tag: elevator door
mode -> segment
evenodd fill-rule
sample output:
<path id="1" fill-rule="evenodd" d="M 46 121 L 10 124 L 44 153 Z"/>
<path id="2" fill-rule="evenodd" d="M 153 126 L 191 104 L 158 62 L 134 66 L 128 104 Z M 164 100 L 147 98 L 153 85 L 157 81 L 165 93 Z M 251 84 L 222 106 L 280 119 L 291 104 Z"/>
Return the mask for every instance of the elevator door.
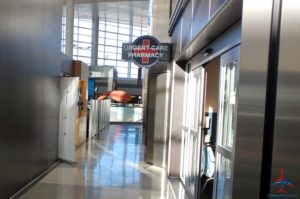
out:
<path id="1" fill-rule="evenodd" d="M 236 117 L 237 118 L 236 112 L 237 106 L 236 98 L 238 78 L 239 60 L 239 47 L 221 56 L 220 84 L 219 91 L 219 110 L 218 129 L 217 133 L 216 154 L 216 166 L 215 185 L 214 199 L 232 199 L 232 176 L 235 145 Z"/>
<path id="2" fill-rule="evenodd" d="M 201 135 L 203 112 L 204 86 L 204 80 L 205 76 L 203 67 L 199 67 L 191 71 L 189 65 L 186 77 L 185 88 L 185 105 L 184 109 L 183 130 L 183 148 L 181 177 L 192 199 L 197 196 L 199 175 L 200 155 L 200 147 Z"/>

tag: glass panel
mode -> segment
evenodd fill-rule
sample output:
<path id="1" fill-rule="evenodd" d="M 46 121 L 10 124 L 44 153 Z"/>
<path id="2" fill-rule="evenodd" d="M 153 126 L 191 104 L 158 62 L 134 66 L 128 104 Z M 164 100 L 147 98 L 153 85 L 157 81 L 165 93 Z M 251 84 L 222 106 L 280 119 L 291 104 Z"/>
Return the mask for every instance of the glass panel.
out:
<path id="1" fill-rule="evenodd" d="M 122 41 L 128 42 L 129 40 L 129 35 L 124 35 L 120 34 L 119 36 L 119 40 Z M 122 33 L 124 32 L 119 32 Z"/>
<path id="2" fill-rule="evenodd" d="M 114 53 L 105 52 L 105 58 L 108 59 L 114 59 L 115 61 L 116 57 L 116 54 Z"/>
<path id="3" fill-rule="evenodd" d="M 114 33 L 111 33 L 107 32 L 106 34 L 106 38 L 110 39 L 114 39 L 117 40 L 118 35 Z"/>
<path id="4" fill-rule="evenodd" d="M 118 73 L 122 73 L 125 74 L 126 73 L 127 75 L 128 71 L 128 68 L 124 67 L 117 67 L 117 68 Z"/>
<path id="5" fill-rule="evenodd" d="M 91 55 L 91 50 L 89 49 L 78 49 L 78 54 L 79 56 L 90 57 Z"/>
<path id="6" fill-rule="evenodd" d="M 104 38 L 105 36 L 105 32 L 101 31 L 99 31 L 98 36 L 100 38 Z"/>
<path id="7" fill-rule="evenodd" d="M 187 67 L 185 75 L 184 94 L 184 102 L 183 113 L 184 111 L 183 118 L 183 125 L 187 127 L 188 125 L 187 126 L 188 120 L 188 104 L 187 106 L 188 102 L 188 75 L 189 77 L 188 72 L 188 67 Z"/>
<path id="8" fill-rule="evenodd" d="M 100 44 L 104 45 L 105 43 L 105 39 L 103 38 L 99 38 L 98 43 L 99 44 Z"/>
<path id="9" fill-rule="evenodd" d="M 118 25 L 118 23 L 110 22 L 106 22 L 107 27 L 110 26 L 112 26 L 117 27 Z"/>
<path id="10" fill-rule="evenodd" d="M 232 176 L 231 172 L 232 164 L 231 160 L 226 158 L 220 154 L 218 152 L 217 154 L 218 162 L 218 166 L 217 183 L 216 188 L 217 186 L 216 195 L 217 193 L 216 199 L 231 199 L 232 187 Z"/>
<path id="11" fill-rule="evenodd" d="M 135 41 L 138 37 L 139 36 L 132 36 L 132 41 Z"/>
<path id="12" fill-rule="evenodd" d="M 144 32 L 148 32 L 148 28 L 143 27 L 142 30 Z"/>
<path id="13" fill-rule="evenodd" d="M 106 45 L 117 46 L 117 40 L 107 39 L 106 40 Z"/>
<path id="14" fill-rule="evenodd" d="M 133 29 L 133 35 L 136 36 L 140 36 L 141 34 L 141 30 L 140 29 L 138 30 Z"/>
<path id="15" fill-rule="evenodd" d="M 122 44 L 125 43 L 129 43 L 126 41 L 118 41 L 118 47 L 122 47 Z"/>
<path id="16" fill-rule="evenodd" d="M 91 49 L 91 44 L 89 43 L 85 43 L 77 42 L 76 48 L 77 47 L 79 49 Z"/>
<path id="17" fill-rule="evenodd" d="M 80 60 L 85 63 L 89 65 L 91 64 L 91 58 L 85 57 L 78 57 L 78 60 Z"/>
<path id="18" fill-rule="evenodd" d="M 98 58 L 103 58 L 101 59 L 105 58 L 104 53 L 103 51 L 98 51 Z"/>
<path id="19" fill-rule="evenodd" d="M 102 45 L 98 45 L 98 51 L 104 51 L 104 46 Z"/>
<path id="20" fill-rule="evenodd" d="M 105 31 L 105 22 L 100 21 L 99 26 L 99 30 L 104 31 Z"/>
<path id="21" fill-rule="evenodd" d="M 77 48 L 73 48 L 73 57 L 75 57 L 74 59 L 78 59 L 76 57 L 77 56 L 78 52 Z"/>
<path id="22" fill-rule="evenodd" d="M 82 35 L 78 35 L 78 41 L 82 42 L 91 43 L 92 38 L 90 36 Z"/>
<path id="23" fill-rule="evenodd" d="M 126 28 L 119 27 L 119 33 L 124 34 L 129 34 L 129 30 L 130 29 Z"/>
<path id="24" fill-rule="evenodd" d="M 105 46 L 105 52 L 117 53 L 117 47 L 107 46 Z"/>
<path id="25" fill-rule="evenodd" d="M 189 122 L 187 123 L 192 130 L 197 131 L 198 123 L 198 98 L 197 93 L 199 93 L 200 92 L 196 89 L 197 87 L 197 78 L 194 73 L 194 71 L 191 71 L 189 74 L 188 87 L 188 94 L 187 94 L 189 101 L 187 105 L 188 112 L 189 118 Z"/>
<path id="26" fill-rule="evenodd" d="M 132 73 L 130 78 L 132 78 L 137 79 L 138 77 L 138 75 L 133 74 Z"/>
<path id="27" fill-rule="evenodd" d="M 78 28 L 79 27 L 74 27 L 73 31 L 75 31 L 73 33 L 75 34 L 73 35 L 77 35 L 79 31 Z"/>
<path id="28" fill-rule="evenodd" d="M 125 78 L 127 78 L 127 73 L 118 73 L 118 77 Z"/>
<path id="29" fill-rule="evenodd" d="M 98 66 L 104 65 L 104 60 L 102 59 L 98 59 Z"/>
<path id="30" fill-rule="evenodd" d="M 135 64 L 131 62 L 131 68 L 139 69 L 138 68 L 140 67 Z"/>
<path id="31" fill-rule="evenodd" d="M 84 20 L 80 19 L 79 22 L 79 27 L 87 28 L 91 29 L 92 27 L 92 21 L 90 20 Z"/>
<path id="32" fill-rule="evenodd" d="M 127 24 L 119 24 L 120 29 L 122 26 L 122 28 L 126 28 L 129 29 L 131 27 Z"/>
<path id="33" fill-rule="evenodd" d="M 231 63 L 231 64 L 224 66 L 222 66 L 221 73 L 221 83 L 222 81 L 221 88 L 221 105 L 220 103 L 221 109 L 220 113 L 221 119 L 220 124 L 221 134 L 219 142 L 221 145 L 230 150 L 232 150 L 235 133 L 236 107 L 236 67 L 237 69 L 236 63 Z"/>
<path id="34" fill-rule="evenodd" d="M 122 60 L 122 55 L 121 54 L 117 54 L 117 60 Z M 119 52 L 121 52 L 120 50 Z"/>
<path id="35" fill-rule="evenodd" d="M 118 67 L 128 67 L 128 62 L 122 61 L 118 61 L 117 64 Z"/>
<path id="36" fill-rule="evenodd" d="M 92 35 L 92 29 L 89 29 L 79 28 L 78 31 L 79 34 L 86 35 L 91 37 Z"/>
<path id="37" fill-rule="evenodd" d="M 110 66 L 116 66 L 116 61 L 112 60 L 105 60 L 105 65 Z"/>
<path id="38" fill-rule="evenodd" d="M 78 18 L 74 18 L 74 26 L 78 26 L 79 20 Z"/>
<path id="39" fill-rule="evenodd" d="M 194 92 L 195 100 L 193 102 L 193 108 L 191 114 L 195 115 L 194 116 L 193 120 L 190 122 L 192 122 L 191 126 L 191 130 L 192 129 L 197 132 L 198 130 L 199 111 L 199 105 L 198 107 L 199 100 L 199 96 L 198 96 L 200 91 L 198 86 L 198 78 L 194 75 L 193 79 L 194 89 L 192 92 Z"/>
<path id="40" fill-rule="evenodd" d="M 118 31 L 118 27 L 116 26 L 106 25 L 106 31 L 113 32 L 117 33 Z"/>
<path id="41" fill-rule="evenodd" d="M 132 74 L 137 75 L 138 73 L 138 69 L 136 69 L 132 68 L 131 71 L 131 75 L 134 75 Z"/>

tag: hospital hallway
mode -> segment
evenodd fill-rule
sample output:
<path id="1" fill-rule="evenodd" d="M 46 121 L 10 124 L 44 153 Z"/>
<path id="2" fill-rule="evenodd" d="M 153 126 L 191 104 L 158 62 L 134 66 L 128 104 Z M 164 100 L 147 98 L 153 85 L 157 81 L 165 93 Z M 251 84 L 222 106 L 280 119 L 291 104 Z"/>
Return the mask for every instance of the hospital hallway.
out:
<path id="1" fill-rule="evenodd" d="M 177 180 L 169 180 L 166 176 L 165 171 L 162 169 L 143 162 L 144 156 L 144 145 L 142 144 L 142 125 L 128 124 L 109 125 L 107 132 L 103 132 L 104 135 L 98 136 L 89 142 L 87 142 L 78 148 L 76 152 L 76 164 L 61 163 L 45 177 L 24 194 L 20 199 L 115 199 L 151 199 L 165 199 L 186 198 L 183 187 Z"/>

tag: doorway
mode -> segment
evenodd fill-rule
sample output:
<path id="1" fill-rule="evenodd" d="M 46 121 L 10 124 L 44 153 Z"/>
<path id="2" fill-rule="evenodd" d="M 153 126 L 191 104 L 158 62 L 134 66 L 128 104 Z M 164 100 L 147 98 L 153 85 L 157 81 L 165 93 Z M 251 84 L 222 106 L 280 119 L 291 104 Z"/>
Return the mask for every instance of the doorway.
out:
<path id="1" fill-rule="evenodd" d="M 239 57 L 240 48 L 238 47 L 222 55 L 221 59 L 220 78 L 219 101 L 219 110 L 218 129 L 216 147 L 216 171 L 214 189 L 214 199 L 231 199 L 232 197 L 233 168 L 234 162 L 235 141 L 236 133 L 237 105 L 237 98 L 236 100 L 238 82 L 239 66 Z"/>
<path id="2" fill-rule="evenodd" d="M 196 68 L 191 68 L 191 64 L 187 65 L 186 70 L 182 133 L 181 178 L 187 191 L 191 198 L 212 199 L 227 199 L 231 198 L 232 180 L 232 175 L 234 159 L 236 118 L 236 112 L 237 104 L 236 99 L 238 79 L 239 63 L 239 46 L 233 49 Z"/>
<path id="3" fill-rule="evenodd" d="M 199 171 L 200 155 L 201 131 L 203 123 L 202 119 L 203 117 L 204 92 L 205 72 L 204 68 L 201 66 L 197 68 L 192 70 L 190 65 L 188 65 L 187 70 L 185 81 L 184 110 L 183 124 L 182 135 L 182 146 L 183 146 L 181 163 L 182 165 L 181 178 L 187 189 L 188 194 L 193 198 L 197 196 L 198 187 L 199 181 Z"/>

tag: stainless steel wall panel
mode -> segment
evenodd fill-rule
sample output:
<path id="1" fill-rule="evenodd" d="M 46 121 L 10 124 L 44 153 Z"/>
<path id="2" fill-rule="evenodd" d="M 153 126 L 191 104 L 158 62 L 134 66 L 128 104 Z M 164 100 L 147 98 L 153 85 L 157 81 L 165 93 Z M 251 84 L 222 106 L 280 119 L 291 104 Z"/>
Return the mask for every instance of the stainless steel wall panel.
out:
<path id="1" fill-rule="evenodd" d="M 182 32 L 182 18 L 176 25 L 175 27 L 171 38 L 172 48 L 173 54 L 172 52 L 172 57 L 176 57 L 180 54 L 182 47 L 181 48 Z"/>
<path id="2" fill-rule="evenodd" d="M 193 69 L 212 60 L 218 56 L 219 56 L 230 49 L 240 44 L 241 40 L 241 22 L 239 22 L 233 26 L 208 45 L 191 59 L 191 68 Z M 212 54 L 208 55 L 204 54 L 206 49 L 212 49 Z"/>
<path id="3" fill-rule="evenodd" d="M 263 1 L 259 0 L 245 0 L 243 5 L 242 30 L 240 73 L 240 77 L 238 91 L 238 104 L 236 142 L 233 187 L 233 199 L 248 199 L 259 198 L 262 154 L 262 149 L 264 129 L 264 113 L 265 109 L 267 74 L 269 49 L 270 33 L 272 10 L 273 0 L 267 0 Z"/>
<path id="4" fill-rule="evenodd" d="M 147 146 L 145 156 L 145 160 L 149 163 L 161 167 L 166 167 L 167 147 L 167 121 L 168 105 L 167 96 L 169 95 L 168 76 L 171 74 L 167 73 L 150 74 L 149 78 L 148 109 L 148 113 L 147 128 L 148 126 L 147 135 Z"/>
<path id="5" fill-rule="evenodd" d="M 183 22 L 182 20 L 182 48 L 183 48 L 187 47 L 190 42 L 191 42 L 192 38 L 192 33 L 193 11 L 193 2 L 194 1 L 190 0 L 184 11 L 182 18 Z"/>
<path id="6" fill-rule="evenodd" d="M 194 38 L 203 28 L 207 23 L 209 19 L 209 10 L 210 0 L 194 0 L 193 7 L 193 12 L 192 31 L 192 38 Z"/>
<path id="7" fill-rule="evenodd" d="M 278 74 L 276 110 L 274 132 L 273 154 L 272 173 L 272 180 L 276 180 L 280 175 L 280 169 L 282 168 L 284 172 L 284 177 L 288 178 L 295 187 L 294 189 L 288 186 L 283 187 L 287 190 L 286 197 L 300 197 L 300 191 L 299 187 L 300 183 L 300 175 L 299 171 L 300 165 L 300 157 L 299 155 L 300 147 L 299 143 L 300 139 L 300 135 L 299 131 L 300 127 L 300 65 L 299 57 L 300 47 L 300 2 L 297 0 L 291 0 L 289 1 L 282 1 L 282 10 L 280 40 Z M 271 186 L 271 193 L 276 197 L 279 193 L 277 192 L 281 186 Z"/>
<path id="8" fill-rule="evenodd" d="M 180 54 L 175 56 L 175 60 L 178 62 L 186 62 L 207 45 L 214 40 L 220 35 L 233 25 L 237 23 L 241 18 L 243 1 L 239 0 L 231 0 L 226 2 L 220 11 L 209 21 L 206 24 L 201 30 L 185 48 L 181 50 Z M 186 37 L 190 36 L 182 33 L 182 41 Z M 184 25 L 185 22 L 182 16 L 181 20 Z M 182 27 L 182 31 L 185 29 Z"/>
<path id="9" fill-rule="evenodd" d="M 215 14 L 221 7 L 225 2 L 225 1 L 229 1 L 227 0 L 210 0 L 210 9 L 209 16 L 210 14 L 209 18 L 213 17 Z"/>
<path id="10" fill-rule="evenodd" d="M 152 18 L 151 31 L 151 35 L 158 39 L 161 42 L 169 42 L 168 29 L 169 19 L 170 1 L 168 0 L 153 0 L 152 3 Z"/>
<path id="11" fill-rule="evenodd" d="M 147 135 L 146 139 L 147 141 L 147 147 L 145 153 L 145 157 L 146 161 L 157 166 L 161 167 L 165 167 L 167 163 L 167 141 L 167 132 L 169 127 L 168 118 L 168 110 L 169 106 L 168 104 L 168 100 L 170 85 L 169 64 L 165 63 L 160 63 L 151 67 L 149 71 L 148 99 L 147 110 L 147 123 L 146 121 Z M 160 42 L 169 42 L 170 40 L 168 33 L 169 16 L 170 6 L 170 1 L 166 0 L 153 0 L 152 3 L 153 20 L 152 21 L 152 30 L 151 35 L 155 36 Z"/>
<path id="12" fill-rule="evenodd" d="M 0 103 L 0 156 L 1 160 L 0 167 L 0 198 L 8 198 L 52 165 L 57 158 L 58 129 L 59 113 L 59 86 L 58 77 L 60 73 L 60 62 L 61 58 L 60 51 L 60 37 L 61 25 L 58 21 L 62 14 L 57 12 L 62 6 L 62 2 L 56 0 L 54 5 L 52 0 L 24 0 L 20 1 L 14 0 L 4 0 L 0 2 L 0 42 L 1 46 L 0 55 L 1 70 L 0 77 L 0 90 L 1 94 Z M 56 23 L 51 20 L 44 20 L 43 5 L 45 10 L 50 13 L 55 12 Z"/>
<path id="13" fill-rule="evenodd" d="M 143 77 L 142 92 L 142 96 L 143 114 L 143 144 L 147 145 L 147 136 L 146 136 L 148 132 L 147 124 L 148 118 L 148 92 L 149 86 L 148 88 L 149 78 L 149 68 L 143 68 Z"/>
<path id="14" fill-rule="evenodd" d="M 184 105 L 183 98 L 184 93 L 185 79 L 185 71 L 179 66 L 174 63 L 172 68 L 172 72 L 171 76 L 172 80 L 172 90 L 170 96 L 170 130 L 169 135 L 170 133 L 169 146 L 169 165 L 167 172 L 169 176 L 176 177 L 180 177 L 180 166 L 181 156 L 178 154 L 181 154 L 182 134 L 183 109 L 183 103 Z"/>

